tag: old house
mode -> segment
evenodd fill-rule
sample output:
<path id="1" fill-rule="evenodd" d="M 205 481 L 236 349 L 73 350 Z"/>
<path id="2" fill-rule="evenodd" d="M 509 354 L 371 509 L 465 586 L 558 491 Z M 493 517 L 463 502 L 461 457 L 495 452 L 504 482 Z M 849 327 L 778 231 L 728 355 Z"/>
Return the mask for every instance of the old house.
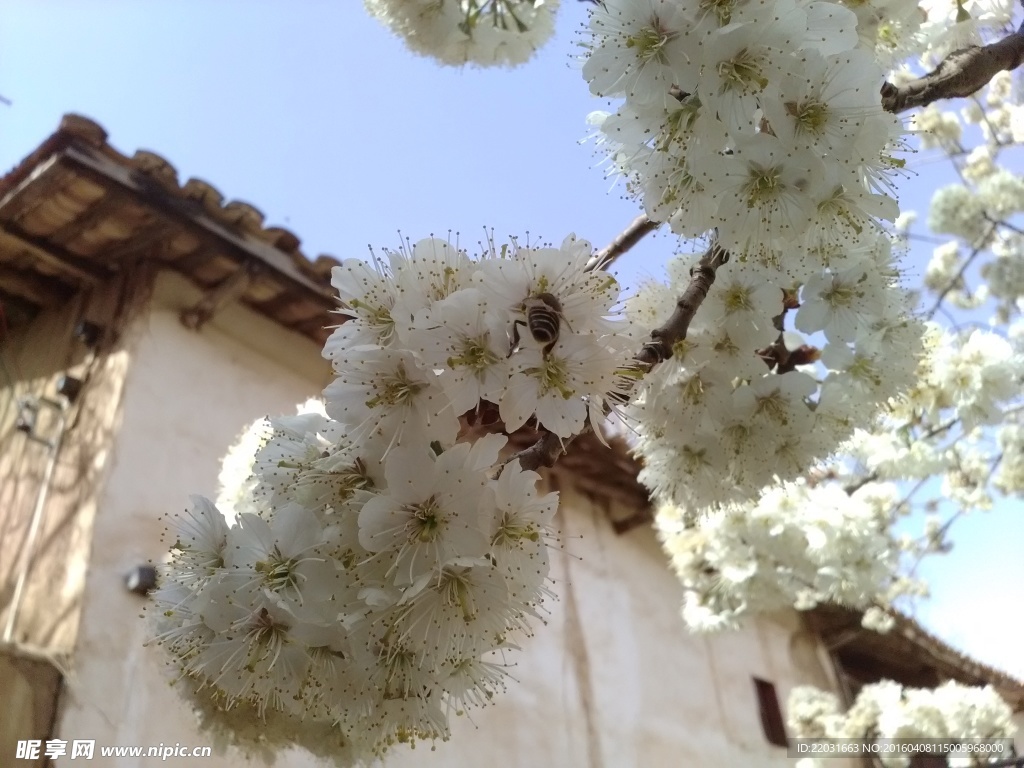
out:
<path id="1" fill-rule="evenodd" d="M 287 412 L 328 383 L 331 370 L 319 354 L 336 303 L 329 284 L 331 258 L 308 260 L 292 232 L 264 225 L 260 212 L 246 203 L 226 202 L 211 185 L 195 179 L 182 183 L 168 160 L 147 151 L 125 156 L 110 146 L 101 126 L 72 115 L 0 183 L 0 765 L 44 765 L 46 760 L 15 760 L 19 740 L 95 740 L 97 747 L 211 744 L 168 682 L 139 614 L 146 598 L 129 590 L 128 575 L 164 554 L 163 515 L 186 506 L 188 493 L 213 494 L 219 459 L 241 429 L 257 415 Z M 394 756 L 393 765 L 618 766 L 788 766 L 781 704 L 793 686 L 812 683 L 850 698 L 861 684 L 887 677 L 912 685 L 933 685 L 948 679 L 996 686 L 1018 711 L 1024 710 L 1024 684 L 966 658 L 906 619 L 886 637 L 860 630 L 858 616 L 838 608 L 760 618 L 740 633 L 690 636 L 677 618 L 681 592 L 651 529 L 647 501 L 630 458 L 581 440 L 547 479 L 563 493 L 562 529 L 567 543 L 553 569 L 561 599 L 520 657 L 511 689 L 495 705 L 457 720 L 451 742 Z M 231 752 L 202 761 L 207 766 L 239 766 L 239 754 Z M 144 766 L 147 758 L 120 757 L 97 765 Z M 297 753 L 280 764 L 313 764 Z"/>

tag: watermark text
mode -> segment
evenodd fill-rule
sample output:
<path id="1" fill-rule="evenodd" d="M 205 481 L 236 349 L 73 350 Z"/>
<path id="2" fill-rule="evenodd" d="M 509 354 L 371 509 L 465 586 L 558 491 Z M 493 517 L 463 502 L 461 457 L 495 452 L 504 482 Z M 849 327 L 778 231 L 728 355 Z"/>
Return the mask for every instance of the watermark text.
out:
<path id="1" fill-rule="evenodd" d="M 949 757 L 997 758 L 1013 755 L 1013 740 L 1001 738 L 973 739 L 868 739 L 814 738 L 810 739 L 790 739 L 788 743 L 788 756 L 792 758 L 867 757 L 880 757 L 922 755 Z"/>
<path id="2" fill-rule="evenodd" d="M 15 760 L 38 760 L 43 757 L 55 760 L 62 758 L 72 760 L 91 760 L 97 757 L 144 757 L 165 760 L 172 758 L 190 758 L 211 757 L 213 748 L 209 746 L 191 746 L 178 743 L 146 746 L 97 746 L 96 740 L 73 740 L 50 739 L 46 740 L 19 740 L 17 743 Z"/>

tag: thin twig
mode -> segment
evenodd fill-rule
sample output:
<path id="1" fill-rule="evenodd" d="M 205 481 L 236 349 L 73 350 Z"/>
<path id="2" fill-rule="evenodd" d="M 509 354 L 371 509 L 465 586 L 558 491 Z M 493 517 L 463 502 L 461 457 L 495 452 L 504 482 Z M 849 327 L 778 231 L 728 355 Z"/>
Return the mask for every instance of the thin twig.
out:
<path id="1" fill-rule="evenodd" d="M 977 246 L 973 248 L 971 254 L 966 258 L 956 274 L 951 279 L 939 294 L 933 306 L 927 314 L 927 319 L 932 319 L 943 303 L 946 297 L 962 280 L 968 268 L 979 255 L 985 249 L 984 244 L 988 242 L 996 228 L 996 223 L 992 223 Z"/>
<path id="2" fill-rule="evenodd" d="M 986 216 L 986 219 L 995 225 L 1005 228 L 1019 235 L 1024 235 L 1024 229 L 1013 225 L 1006 221 L 1000 220 L 996 220 Z"/>
<path id="3" fill-rule="evenodd" d="M 969 96 L 988 84 L 997 73 L 1004 70 L 1012 70 L 1024 63 L 1024 23 L 1020 28 L 998 41 L 984 46 L 970 46 L 950 53 L 931 73 L 899 86 L 887 82 L 881 87 L 882 105 L 886 111 L 897 113 L 917 107 L 926 106 L 938 100 Z"/>
<path id="4" fill-rule="evenodd" d="M 843 491 L 849 496 L 851 496 L 863 487 L 875 481 L 879 478 L 879 472 L 874 470 L 859 478 L 849 485 L 843 487 Z"/>
<path id="5" fill-rule="evenodd" d="M 960 417 L 955 417 L 941 424 L 931 428 L 921 435 L 914 438 L 914 441 L 917 442 L 929 439 L 949 430 L 960 421 Z"/>

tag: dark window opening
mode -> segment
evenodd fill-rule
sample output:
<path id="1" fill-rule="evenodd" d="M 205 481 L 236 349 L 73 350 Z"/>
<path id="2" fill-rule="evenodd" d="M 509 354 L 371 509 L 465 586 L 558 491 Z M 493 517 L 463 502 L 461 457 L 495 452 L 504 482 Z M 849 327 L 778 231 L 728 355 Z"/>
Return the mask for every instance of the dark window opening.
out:
<path id="1" fill-rule="evenodd" d="M 771 744 L 782 747 L 788 747 L 785 725 L 775 687 L 772 683 L 755 677 L 754 682 L 757 696 L 762 727 L 765 738 Z"/>

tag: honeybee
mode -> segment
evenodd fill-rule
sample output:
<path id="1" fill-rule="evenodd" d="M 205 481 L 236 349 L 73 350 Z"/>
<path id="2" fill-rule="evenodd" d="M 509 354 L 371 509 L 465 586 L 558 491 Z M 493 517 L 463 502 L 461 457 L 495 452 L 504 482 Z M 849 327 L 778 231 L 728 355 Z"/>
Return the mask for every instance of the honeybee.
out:
<path id="1" fill-rule="evenodd" d="M 561 304 L 557 297 L 550 293 L 543 292 L 525 299 L 522 305 L 526 317 L 526 321 L 516 320 L 513 324 L 513 337 L 509 353 L 509 357 L 518 349 L 520 341 L 519 326 L 524 324 L 528 329 L 533 339 L 544 345 L 542 351 L 545 358 L 557 342 L 563 317 Z"/>

